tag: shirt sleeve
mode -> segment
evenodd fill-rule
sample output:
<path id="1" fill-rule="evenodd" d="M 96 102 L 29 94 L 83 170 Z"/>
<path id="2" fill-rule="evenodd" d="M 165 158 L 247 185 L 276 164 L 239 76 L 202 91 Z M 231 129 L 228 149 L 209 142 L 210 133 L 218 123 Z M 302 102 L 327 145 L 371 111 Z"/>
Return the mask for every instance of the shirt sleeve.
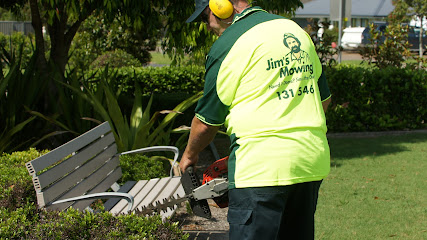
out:
<path id="1" fill-rule="evenodd" d="M 318 80 L 318 85 L 320 93 L 321 99 L 322 102 L 330 98 L 331 94 L 328 86 L 326 77 L 324 73 L 324 71 L 322 71 L 322 73 Z"/>
<path id="2" fill-rule="evenodd" d="M 204 91 L 203 97 L 199 101 L 195 110 L 197 118 L 203 122 L 209 125 L 218 126 L 224 124 L 227 115 L 229 111 L 229 106 L 225 105 L 220 99 L 218 95 L 217 88 L 217 81 L 218 73 L 221 63 L 216 59 L 208 55 L 206 63 L 206 69 Z"/>

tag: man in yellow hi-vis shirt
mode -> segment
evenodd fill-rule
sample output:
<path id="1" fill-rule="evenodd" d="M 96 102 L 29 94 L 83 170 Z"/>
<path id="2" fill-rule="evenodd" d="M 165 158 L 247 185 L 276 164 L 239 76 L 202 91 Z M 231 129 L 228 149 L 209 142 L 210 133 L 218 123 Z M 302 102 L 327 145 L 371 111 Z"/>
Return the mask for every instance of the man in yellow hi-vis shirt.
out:
<path id="1" fill-rule="evenodd" d="M 324 112 L 330 101 L 330 93 L 321 64 L 309 35 L 294 22 L 280 16 L 270 14 L 258 7 L 250 7 L 246 0 L 196 0 L 196 10 L 187 22 L 198 19 L 204 21 L 209 29 L 219 36 L 207 56 L 204 93 L 196 108 L 196 115 L 193 120 L 189 141 L 180 163 L 181 170 L 185 171 L 188 166 L 197 164 L 198 155 L 213 139 L 220 125 L 224 125 L 231 140 L 231 152 L 228 163 L 229 195 L 228 220 L 230 224 L 230 239 L 314 239 L 314 216 L 320 184 L 329 172 L 330 164 L 329 148 L 326 136 L 326 121 Z"/>

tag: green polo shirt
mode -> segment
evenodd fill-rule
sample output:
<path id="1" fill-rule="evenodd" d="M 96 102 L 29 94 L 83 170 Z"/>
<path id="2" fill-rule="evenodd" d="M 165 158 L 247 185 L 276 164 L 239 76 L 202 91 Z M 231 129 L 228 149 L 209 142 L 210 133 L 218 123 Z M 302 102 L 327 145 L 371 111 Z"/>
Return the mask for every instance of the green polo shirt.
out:
<path id="1" fill-rule="evenodd" d="M 294 22 L 285 18 L 268 13 L 256 6 L 236 15 L 231 26 L 225 30 L 212 47 L 207 57 L 204 93 L 196 108 L 196 117 L 206 124 L 216 126 L 224 124 L 231 139 L 231 152 L 228 165 L 230 188 L 255 187 L 289 185 L 304 182 L 322 180 L 329 172 L 330 159 L 328 143 L 326 137 L 326 123 L 322 102 L 331 96 L 314 46 L 308 34 Z"/>

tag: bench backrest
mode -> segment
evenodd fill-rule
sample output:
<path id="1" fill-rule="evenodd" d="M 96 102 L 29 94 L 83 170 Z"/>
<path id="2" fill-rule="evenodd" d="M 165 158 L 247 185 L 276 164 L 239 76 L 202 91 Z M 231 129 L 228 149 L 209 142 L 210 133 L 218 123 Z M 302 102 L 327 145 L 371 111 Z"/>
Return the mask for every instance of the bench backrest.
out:
<path id="1" fill-rule="evenodd" d="M 35 188 L 39 207 L 61 210 L 70 207 L 83 210 L 93 202 L 93 200 L 88 200 L 51 205 L 53 201 L 80 196 L 86 194 L 103 192 L 109 189 L 122 175 L 114 137 L 108 122 L 105 122 L 89 131 L 42 156 L 27 163 L 26 166 L 33 179 L 33 183 Z"/>

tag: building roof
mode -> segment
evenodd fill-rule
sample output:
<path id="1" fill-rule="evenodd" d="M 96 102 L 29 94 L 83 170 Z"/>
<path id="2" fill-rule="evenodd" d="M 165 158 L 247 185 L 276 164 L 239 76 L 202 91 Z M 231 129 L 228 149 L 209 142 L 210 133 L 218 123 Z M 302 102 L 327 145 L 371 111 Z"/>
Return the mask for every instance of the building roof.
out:
<path id="1" fill-rule="evenodd" d="M 392 4 L 392 0 L 352 0 L 352 6 L 351 13 L 352 17 L 361 18 L 383 17 L 387 17 L 389 13 L 393 11 L 394 7 Z M 297 18 L 329 18 L 330 12 L 330 0 L 314 0 L 304 3 L 304 8 L 297 9 L 295 16 Z"/>

